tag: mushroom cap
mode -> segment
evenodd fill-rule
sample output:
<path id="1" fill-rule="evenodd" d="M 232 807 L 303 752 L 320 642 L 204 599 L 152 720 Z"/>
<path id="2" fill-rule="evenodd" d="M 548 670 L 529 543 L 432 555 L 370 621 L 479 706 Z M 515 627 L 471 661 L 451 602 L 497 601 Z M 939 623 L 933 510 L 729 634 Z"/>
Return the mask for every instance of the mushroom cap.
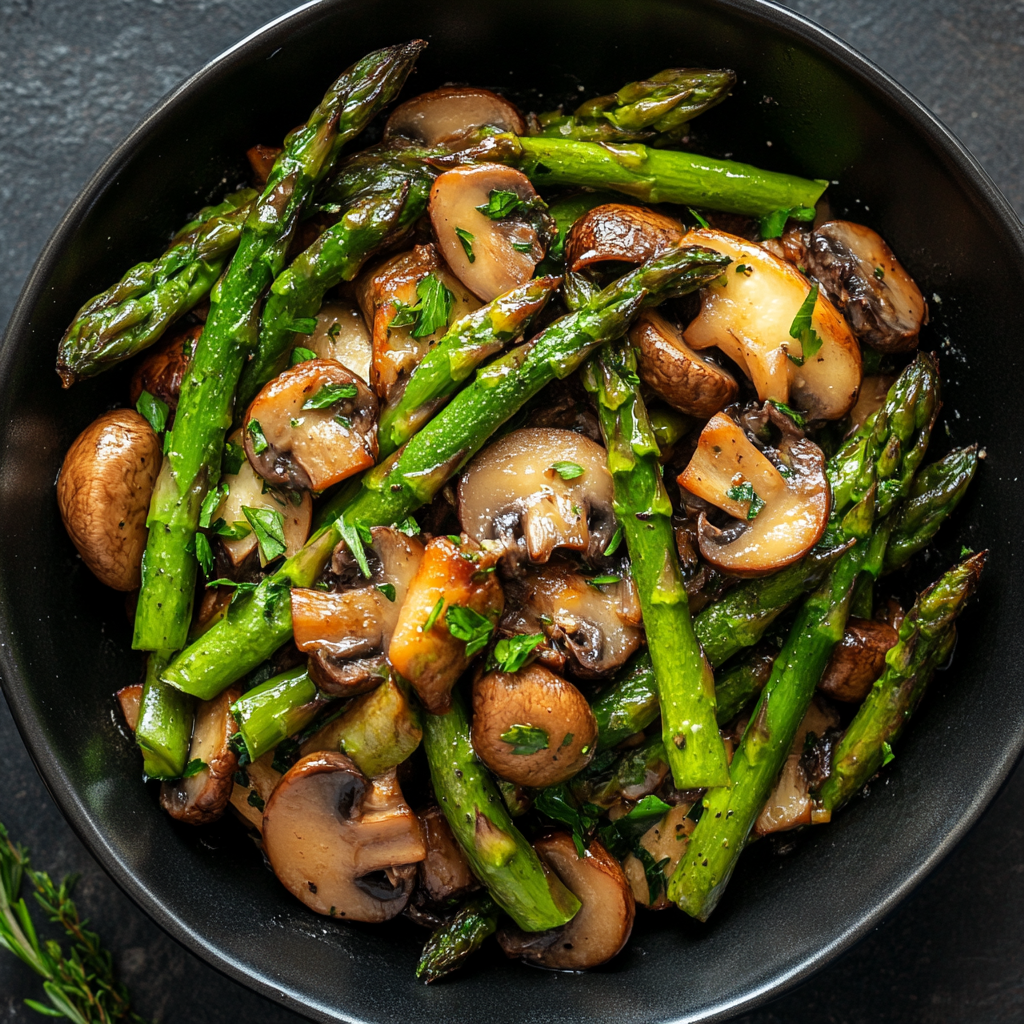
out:
<path id="1" fill-rule="evenodd" d="M 712 526 L 702 512 L 697 523 L 702 557 L 716 568 L 733 575 L 754 576 L 776 571 L 804 556 L 819 541 L 827 524 L 832 499 L 826 477 L 824 455 L 816 445 L 805 438 L 785 438 L 777 451 L 785 476 L 749 440 L 735 421 L 720 413 L 713 416 L 700 435 L 696 451 L 678 481 L 682 487 L 739 520 L 745 529 L 724 533 Z M 756 507 L 755 498 L 764 504 Z"/>
<path id="2" fill-rule="evenodd" d="M 518 135 L 526 134 L 526 126 L 522 116 L 514 105 L 495 93 L 482 88 L 459 86 L 445 86 L 417 96 L 398 106 L 389 117 L 384 130 L 384 140 L 399 136 L 429 147 L 434 147 L 448 138 L 476 128 L 487 126 Z"/>
<path id="3" fill-rule="evenodd" d="M 589 705 L 578 689 L 540 664 L 533 663 L 515 673 L 491 672 L 474 682 L 472 738 L 474 749 L 482 762 L 500 777 L 518 785 L 542 788 L 564 781 L 581 771 L 592 759 L 596 747 L 597 724 Z"/>
<path id="4" fill-rule="evenodd" d="M 66 454 L 57 483 L 57 500 L 66 530 L 86 565 L 101 582 L 117 590 L 132 591 L 141 585 L 141 563 L 148 536 L 146 522 L 152 493 L 162 461 L 160 441 L 147 421 L 134 410 L 120 409 L 102 414 L 77 437 Z"/>
<path id="5" fill-rule="evenodd" d="M 129 391 L 130 400 L 133 405 L 137 403 L 143 391 L 147 391 L 167 404 L 172 411 L 177 408 L 181 383 L 190 366 L 196 345 L 204 327 L 203 323 L 195 323 L 176 331 L 148 352 L 133 374 Z"/>
<path id="6" fill-rule="evenodd" d="M 458 487 L 459 519 L 465 532 L 479 542 L 497 539 L 509 552 L 533 562 L 546 562 L 557 546 L 583 552 L 590 561 L 600 556 L 617 527 L 613 509 L 613 487 L 605 449 L 582 435 L 572 431 L 548 428 L 525 428 L 511 432 L 483 449 L 468 465 Z M 563 462 L 582 468 L 582 474 L 566 479 L 552 466 Z"/>
<path id="7" fill-rule="evenodd" d="M 539 839 L 533 846 L 544 864 L 557 875 L 581 902 L 582 907 L 567 925 L 544 932 L 528 933 L 510 925 L 499 930 L 498 941 L 507 956 L 553 970 L 582 971 L 603 964 L 619 953 L 629 939 L 635 916 L 635 903 L 628 883 L 619 864 L 596 839 L 591 841 L 582 858 L 578 855 L 571 837 L 567 833 L 559 832 Z"/>
<path id="8" fill-rule="evenodd" d="M 428 211 L 439 248 L 452 271 L 468 289 L 485 303 L 532 279 L 536 266 L 544 256 L 546 247 L 532 219 L 519 215 L 518 209 L 499 219 L 492 219 L 477 208 L 487 206 L 492 191 L 514 193 L 528 210 L 538 207 L 539 197 L 530 180 L 520 171 L 502 164 L 481 163 L 444 172 L 436 178 L 431 190 Z"/>
<path id="9" fill-rule="evenodd" d="M 612 260 L 636 263 L 643 263 L 681 245 L 687 231 L 679 221 L 644 207 L 621 203 L 610 203 L 593 208 L 574 223 L 567 236 L 565 246 L 565 266 L 574 273 L 595 263 Z"/>
<path id="10" fill-rule="evenodd" d="M 370 383 L 370 367 L 372 356 L 372 343 L 371 334 L 360 311 L 353 303 L 345 301 L 325 302 L 316 317 L 316 328 L 310 336 L 297 336 L 297 344 L 316 353 L 319 358 L 337 361 L 359 377 L 366 383 Z"/>
<path id="11" fill-rule="evenodd" d="M 835 648 L 818 685 L 819 690 L 838 701 L 859 702 L 864 700 L 885 668 L 885 655 L 898 641 L 898 632 L 888 623 L 852 617 L 848 620 L 842 639 Z"/>
<path id="12" fill-rule="evenodd" d="M 336 361 L 316 358 L 291 367 L 264 387 L 250 405 L 245 417 L 244 444 L 247 458 L 255 471 L 269 483 L 292 489 L 321 491 L 375 464 L 378 449 L 376 429 L 378 400 L 360 377 Z M 321 400 L 326 388 L 342 389 L 336 401 L 319 408 L 309 405 Z M 267 447 L 259 446 L 260 431 Z"/>
<path id="13" fill-rule="evenodd" d="M 280 780 L 265 808 L 263 823 L 263 850 L 281 883 L 309 908 L 323 915 L 372 923 L 384 922 L 402 912 L 414 887 L 413 874 L 405 869 L 422 861 L 427 853 L 417 818 L 405 802 L 393 772 L 369 781 L 349 758 L 339 752 L 319 752 L 300 759 Z"/>
<path id="14" fill-rule="evenodd" d="M 861 378 L 861 350 L 844 319 L 824 294 L 819 293 L 812 315 L 811 326 L 823 343 L 817 353 L 799 365 L 790 358 L 803 359 L 801 343 L 790 335 L 792 324 L 811 287 L 807 280 L 795 267 L 758 245 L 722 231 L 703 229 L 689 232 L 683 243 L 703 245 L 731 257 L 733 262 L 721 279 L 702 291 L 702 311 L 683 333 L 687 343 L 696 350 L 717 345 L 750 377 L 761 400 L 773 399 L 796 406 L 814 419 L 839 419 L 846 415 L 855 402 Z"/>
<path id="15" fill-rule="evenodd" d="M 666 402 L 683 413 L 703 419 L 709 417 L 737 399 L 739 388 L 735 378 L 727 371 L 701 356 L 687 345 L 680 330 L 656 311 L 647 311 L 641 315 L 630 331 L 630 341 L 637 350 L 637 368 L 641 380 Z"/>

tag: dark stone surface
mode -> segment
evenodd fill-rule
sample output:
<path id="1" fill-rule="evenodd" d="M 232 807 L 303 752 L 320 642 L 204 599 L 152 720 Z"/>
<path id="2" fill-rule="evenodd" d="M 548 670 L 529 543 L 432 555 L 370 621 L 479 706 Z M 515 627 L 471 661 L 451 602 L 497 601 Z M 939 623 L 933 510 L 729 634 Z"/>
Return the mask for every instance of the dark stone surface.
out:
<path id="1" fill-rule="evenodd" d="M 5 322 L 32 262 L 60 215 L 109 150 L 159 97 L 216 53 L 293 5 L 284 0 L 0 0 L 0 266 L 0 324 Z M 1020 769 L 961 846 L 888 921 L 824 972 L 761 1010 L 740 1019 L 747 1024 L 816 1021 L 933 1023 L 1024 1020 L 1024 773 Z M 884 0 L 794 0 L 788 5 L 825 25 L 875 60 L 940 115 L 977 156 L 1019 212 L 1024 211 L 1024 4 L 1005 0 L 908 0 L 900 6 Z M 235 1019 L 280 1024 L 301 1019 L 216 974 L 169 939 L 117 891 L 70 831 L 46 794 L 5 707 L 0 712 L 0 820 L 35 853 L 36 864 L 56 875 L 79 873 L 78 903 L 108 942 L 143 1014 L 162 1021 L 203 1024 Z M 30 970 L 5 954 L 0 960 L 0 1015 L 10 1021 L 39 1020 L 21 1001 L 41 992 Z"/>

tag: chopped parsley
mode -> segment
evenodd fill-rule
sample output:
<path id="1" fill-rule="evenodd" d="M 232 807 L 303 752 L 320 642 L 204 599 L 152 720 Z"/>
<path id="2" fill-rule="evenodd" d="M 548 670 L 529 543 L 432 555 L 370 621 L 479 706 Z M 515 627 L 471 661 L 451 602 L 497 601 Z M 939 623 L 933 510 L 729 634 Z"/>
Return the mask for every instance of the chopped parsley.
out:
<path id="1" fill-rule="evenodd" d="M 586 581 L 592 586 L 597 587 L 614 584 L 620 582 L 621 576 L 614 574 L 606 574 L 590 578 Z"/>
<path id="2" fill-rule="evenodd" d="M 493 632 L 494 627 L 491 621 L 471 608 L 451 604 L 446 611 L 445 620 L 451 635 L 466 642 L 465 657 L 470 658 L 486 647 Z"/>
<path id="3" fill-rule="evenodd" d="M 389 326 L 393 328 L 412 327 L 412 336 L 418 338 L 432 334 L 441 328 L 447 326 L 454 302 L 454 294 L 435 276 L 429 273 L 417 284 L 417 295 L 420 301 L 413 306 L 401 302 L 395 301 L 396 312 Z"/>
<path id="4" fill-rule="evenodd" d="M 755 493 L 752 483 L 746 481 L 741 484 L 733 486 L 726 492 L 728 497 L 737 502 L 750 502 L 746 517 L 748 521 L 755 519 L 766 503 Z"/>
<path id="5" fill-rule="evenodd" d="M 223 483 L 208 492 L 201 505 L 200 510 L 199 527 L 205 529 L 210 527 L 212 515 L 222 501 L 229 493 L 229 486 Z"/>
<path id="6" fill-rule="evenodd" d="M 358 525 L 348 522 L 344 516 L 340 516 L 337 522 L 340 535 L 345 541 L 363 576 L 368 579 L 371 574 L 364 548 L 364 541 Z"/>
<path id="7" fill-rule="evenodd" d="M 709 224 L 705 218 L 697 211 L 691 207 L 687 208 L 692 217 L 696 220 L 700 227 L 705 229 L 709 228 Z"/>
<path id="8" fill-rule="evenodd" d="M 444 597 L 439 597 L 421 628 L 423 633 L 428 633 L 433 627 L 439 618 L 444 606 Z"/>
<path id="9" fill-rule="evenodd" d="M 534 808 L 549 818 L 569 826 L 578 855 L 583 858 L 588 835 L 599 821 L 603 809 L 591 803 L 580 803 L 564 783 L 542 789 L 537 795 L 534 802 Z"/>
<path id="10" fill-rule="evenodd" d="M 501 734 L 500 738 L 513 747 L 512 753 L 518 755 L 531 755 L 548 748 L 549 744 L 549 737 L 545 730 L 530 725 L 514 724 L 505 732 Z"/>
<path id="11" fill-rule="evenodd" d="M 194 777 L 209 766 L 198 757 L 189 761 L 186 765 L 181 776 L 182 779 L 188 779 Z"/>
<path id="12" fill-rule="evenodd" d="M 292 350 L 290 360 L 290 365 L 294 366 L 306 361 L 309 361 L 318 358 L 317 353 L 310 349 L 300 346 L 295 346 Z"/>
<path id="13" fill-rule="evenodd" d="M 570 461 L 559 461 L 552 464 L 549 468 L 554 471 L 564 480 L 569 480 L 574 479 L 582 475 L 584 471 L 580 465 Z"/>
<path id="14" fill-rule="evenodd" d="M 780 237 L 783 233 L 791 212 L 791 208 L 784 208 L 772 212 L 760 218 L 760 234 L 763 240 Z"/>
<path id="15" fill-rule="evenodd" d="M 623 534 L 621 525 L 616 528 L 614 533 L 602 553 L 606 556 L 612 556 L 618 549 L 622 540 Z"/>
<path id="16" fill-rule="evenodd" d="M 358 386 L 352 383 L 326 383 L 318 391 L 303 404 L 302 410 L 314 410 L 327 408 L 346 398 L 355 398 L 358 394 Z"/>
<path id="17" fill-rule="evenodd" d="M 807 425 L 804 416 L 787 404 L 783 402 L 773 399 L 769 399 L 770 404 L 792 420 L 796 426 L 803 428 Z"/>
<path id="18" fill-rule="evenodd" d="M 327 333 L 329 337 L 333 340 L 337 338 L 340 333 L 341 328 L 339 323 L 335 322 L 328 329 Z"/>
<path id="19" fill-rule="evenodd" d="M 306 318 L 299 318 L 287 324 L 285 329 L 294 333 L 306 335 L 312 334 L 316 329 L 317 323 L 316 318 L 312 317 Z"/>
<path id="20" fill-rule="evenodd" d="M 385 583 L 377 586 L 377 589 L 386 597 L 389 602 L 394 603 L 396 599 L 396 589 L 394 585 L 389 583 Z"/>
<path id="21" fill-rule="evenodd" d="M 517 193 L 508 190 L 492 189 L 489 194 L 488 202 L 475 208 L 491 220 L 504 219 L 524 204 Z"/>
<path id="22" fill-rule="evenodd" d="M 249 792 L 247 803 L 262 813 L 265 805 L 264 801 L 254 789 Z"/>
<path id="23" fill-rule="evenodd" d="M 244 449 L 239 445 L 229 441 L 225 446 L 222 460 L 223 472 L 227 475 L 237 475 L 240 471 L 245 460 L 245 456 Z"/>
<path id="24" fill-rule="evenodd" d="M 742 274 L 747 277 L 751 276 L 754 269 L 752 265 L 740 263 L 735 266 L 735 273 Z"/>
<path id="25" fill-rule="evenodd" d="M 815 282 L 801 305 L 791 325 L 789 332 L 790 336 L 801 343 L 802 357 L 797 357 L 787 353 L 789 359 L 797 365 L 803 365 L 805 361 L 814 357 L 822 347 L 822 339 L 813 329 L 811 325 L 814 308 L 819 294 L 819 286 Z"/>
<path id="26" fill-rule="evenodd" d="M 883 751 L 883 758 L 882 765 L 883 767 L 888 764 L 894 759 L 894 755 L 888 742 L 883 741 L 882 747 Z"/>
<path id="27" fill-rule="evenodd" d="M 408 536 L 416 536 L 421 532 L 420 528 L 416 520 L 411 515 L 400 523 L 394 524 L 394 529 Z"/>
<path id="28" fill-rule="evenodd" d="M 195 533 L 195 551 L 196 557 L 203 571 L 204 577 L 210 577 L 214 568 L 214 556 L 208 539 L 204 533 Z"/>
<path id="29" fill-rule="evenodd" d="M 243 506 L 242 511 L 256 536 L 261 558 L 264 563 L 269 563 L 285 552 L 287 545 L 284 535 L 284 515 L 275 509 L 259 509 Z"/>
<path id="30" fill-rule="evenodd" d="M 884 279 L 885 273 L 883 266 L 876 266 L 873 272 L 876 279 L 880 280 Z"/>
<path id="31" fill-rule="evenodd" d="M 154 432 L 158 434 L 164 432 L 169 414 L 169 405 L 147 391 L 143 390 L 136 404 L 136 411 L 148 421 Z"/>
<path id="32" fill-rule="evenodd" d="M 511 673 L 519 671 L 524 665 L 530 654 L 545 638 L 543 634 L 523 634 L 501 639 L 497 642 L 494 652 L 494 658 L 497 666 L 501 671 Z"/>
<path id="33" fill-rule="evenodd" d="M 531 254 L 533 250 L 533 243 L 527 242 L 512 241 L 511 245 L 514 251 L 525 254 Z"/>
<path id="34" fill-rule="evenodd" d="M 455 234 L 460 242 L 470 264 L 475 263 L 476 257 L 473 250 L 473 243 L 475 236 L 467 230 L 459 227 L 455 227 Z"/>
<path id="35" fill-rule="evenodd" d="M 257 455 L 266 450 L 269 446 L 264 434 L 261 426 L 258 420 L 253 419 L 249 423 L 246 429 L 251 439 L 253 453 Z"/>

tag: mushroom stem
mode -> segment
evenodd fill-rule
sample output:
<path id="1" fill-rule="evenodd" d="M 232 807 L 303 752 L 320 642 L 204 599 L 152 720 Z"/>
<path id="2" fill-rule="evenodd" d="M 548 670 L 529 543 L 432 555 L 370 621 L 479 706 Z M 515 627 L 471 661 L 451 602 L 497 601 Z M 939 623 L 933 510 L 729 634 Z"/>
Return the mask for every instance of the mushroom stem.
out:
<path id="1" fill-rule="evenodd" d="M 180 778 L 186 765 L 193 726 L 194 710 L 193 698 L 160 680 L 159 675 L 170 656 L 169 652 L 154 652 L 148 658 L 135 735 L 136 740 L 143 755 L 144 772 L 147 777 L 162 780 Z"/>
<path id="2" fill-rule="evenodd" d="M 627 544 L 657 684 L 665 749 L 677 789 L 719 786 L 728 784 L 728 761 L 715 718 L 714 676 L 694 631 L 675 547 L 671 503 L 665 491 L 658 459 L 660 453 L 641 396 L 628 377 L 636 373 L 636 354 L 628 344 L 607 344 L 591 359 L 584 371 L 584 387 L 597 396 L 599 419 L 615 490 L 615 508 Z"/>
<path id="3" fill-rule="evenodd" d="M 255 761 L 265 752 L 272 749 L 288 736 L 302 729 L 311 722 L 322 706 L 317 689 L 304 665 L 272 678 L 252 689 L 233 704 L 231 709 L 237 721 L 251 760 Z"/>
<path id="4" fill-rule="evenodd" d="M 462 696 L 456 691 L 453 695 L 452 708 L 446 715 L 425 715 L 424 745 L 434 789 L 449 825 L 466 854 L 474 873 L 487 887 L 494 901 L 526 931 L 539 931 L 560 926 L 571 920 L 580 907 L 579 901 L 552 875 L 546 873 L 533 849 L 512 822 L 493 780 L 477 759 L 471 743 L 467 710 Z"/>

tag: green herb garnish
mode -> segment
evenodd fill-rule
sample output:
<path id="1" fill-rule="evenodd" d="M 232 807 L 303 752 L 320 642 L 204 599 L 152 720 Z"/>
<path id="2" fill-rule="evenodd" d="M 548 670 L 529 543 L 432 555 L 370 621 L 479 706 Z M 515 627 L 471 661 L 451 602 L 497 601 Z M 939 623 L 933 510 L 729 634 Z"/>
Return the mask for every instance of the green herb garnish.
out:
<path id="1" fill-rule="evenodd" d="M 181 776 L 182 779 L 188 779 L 193 777 L 209 766 L 198 757 L 189 761 L 186 765 Z"/>
<path id="2" fill-rule="evenodd" d="M 798 357 L 787 353 L 789 359 L 797 365 L 803 365 L 805 361 L 815 356 L 822 346 L 822 340 L 811 326 L 814 308 L 819 292 L 819 285 L 814 283 L 799 309 L 793 321 L 789 331 L 789 335 L 801 343 L 802 356 Z"/>
<path id="3" fill-rule="evenodd" d="M 202 533 L 196 533 L 194 538 L 195 542 L 195 555 L 203 571 L 204 577 L 209 577 L 213 571 L 214 565 L 214 556 L 208 539 L 206 535 Z"/>
<path id="4" fill-rule="evenodd" d="M 292 350 L 290 360 L 290 365 L 294 366 L 306 361 L 309 361 L 318 358 L 317 353 L 310 349 L 300 346 L 295 346 Z"/>
<path id="5" fill-rule="evenodd" d="M 762 239 L 767 239 L 780 237 L 784 231 L 786 223 L 792 212 L 790 208 L 784 208 L 769 213 L 760 219 L 760 234 Z"/>
<path id="6" fill-rule="evenodd" d="M 691 207 L 688 207 L 688 211 L 701 227 L 705 229 L 709 228 L 709 223 L 701 214 Z"/>
<path id="7" fill-rule="evenodd" d="M 389 602 L 393 603 L 396 599 L 396 589 L 394 585 L 389 583 L 377 585 L 377 589 L 386 597 Z"/>
<path id="8" fill-rule="evenodd" d="M 883 767 L 894 760 L 894 755 L 888 742 L 883 741 L 882 747 L 883 751 L 883 758 L 882 765 Z"/>
<path id="9" fill-rule="evenodd" d="M 340 516 L 337 522 L 340 535 L 345 541 L 360 570 L 365 578 L 369 578 L 371 574 L 368 561 L 365 553 L 363 539 L 358 525 L 348 522 L 344 516 Z"/>
<path id="10" fill-rule="evenodd" d="M 358 386 L 352 383 L 329 383 L 324 385 L 302 405 L 302 410 L 314 410 L 327 408 L 346 398 L 355 398 L 358 394 Z"/>
<path id="11" fill-rule="evenodd" d="M 492 189 L 489 194 L 488 202 L 477 207 L 478 211 L 493 220 L 502 219 L 510 215 L 522 205 L 522 201 L 516 193 L 508 190 Z"/>
<path id="12" fill-rule="evenodd" d="M 222 459 L 223 472 L 227 475 L 237 475 L 240 471 L 245 460 L 246 462 L 244 450 L 241 446 L 232 442 L 226 442 Z"/>
<path id="13" fill-rule="evenodd" d="M 243 506 L 241 510 L 256 536 L 261 558 L 264 563 L 269 563 L 285 552 L 287 545 L 284 535 L 284 515 L 275 509 L 257 509 Z"/>
<path id="14" fill-rule="evenodd" d="M 501 639 L 495 645 L 494 655 L 495 663 L 501 671 L 511 673 L 519 671 L 524 665 L 530 654 L 545 638 L 543 634 L 523 634 Z"/>
<path id="15" fill-rule="evenodd" d="M 533 243 L 529 242 L 524 242 L 512 241 L 511 246 L 514 251 L 524 254 L 532 254 L 533 250 Z"/>
<path id="16" fill-rule="evenodd" d="M 765 503 L 756 493 L 751 482 L 746 481 L 741 484 L 733 486 L 726 492 L 728 497 L 737 502 L 750 502 L 746 517 L 748 521 L 755 519 L 764 507 Z"/>
<path id="17" fill-rule="evenodd" d="M 451 604 L 446 611 L 445 620 L 451 635 L 466 642 L 465 657 L 470 658 L 487 646 L 494 628 L 492 621 L 470 608 Z"/>
<path id="18" fill-rule="evenodd" d="M 876 266 L 873 272 L 876 279 L 880 280 L 884 279 L 885 273 L 883 266 Z"/>
<path id="19" fill-rule="evenodd" d="M 266 439 L 259 421 L 254 419 L 250 421 L 246 429 L 252 440 L 252 447 L 253 453 L 258 455 L 267 449 L 269 445 Z"/>
<path id="20" fill-rule="evenodd" d="M 156 434 L 164 432 L 169 414 L 169 406 L 159 398 L 144 390 L 141 394 L 136 404 L 136 411 L 147 420 Z"/>
<path id="21" fill-rule="evenodd" d="M 437 621 L 444 607 L 444 597 L 439 597 L 421 628 L 423 633 L 428 633 L 433 627 Z"/>
<path id="22" fill-rule="evenodd" d="M 474 263 L 476 258 L 473 249 L 474 235 L 468 231 L 459 227 L 455 227 L 455 233 L 460 242 L 470 264 Z"/>
<path id="23" fill-rule="evenodd" d="M 598 587 L 614 584 L 620 582 L 621 576 L 614 574 L 607 574 L 593 577 L 586 580 L 591 586 Z"/>
<path id="24" fill-rule="evenodd" d="M 549 468 L 553 470 L 564 480 L 569 480 L 574 479 L 582 475 L 584 471 L 582 467 L 577 464 L 570 461 L 559 461 L 552 464 Z"/>
<path id="25" fill-rule="evenodd" d="M 784 402 L 773 399 L 768 399 L 771 405 L 787 416 L 793 421 L 795 425 L 802 429 L 806 426 L 806 421 L 803 415 Z"/>
<path id="26" fill-rule="evenodd" d="M 602 553 L 606 556 L 611 556 L 617 551 L 621 543 L 623 537 L 623 533 L 621 525 L 616 528 L 614 533 Z"/>
<path id="27" fill-rule="evenodd" d="M 548 734 L 545 730 L 529 725 L 515 724 L 499 736 L 503 741 L 513 746 L 512 753 L 518 755 L 531 755 L 548 748 L 549 744 Z"/>

